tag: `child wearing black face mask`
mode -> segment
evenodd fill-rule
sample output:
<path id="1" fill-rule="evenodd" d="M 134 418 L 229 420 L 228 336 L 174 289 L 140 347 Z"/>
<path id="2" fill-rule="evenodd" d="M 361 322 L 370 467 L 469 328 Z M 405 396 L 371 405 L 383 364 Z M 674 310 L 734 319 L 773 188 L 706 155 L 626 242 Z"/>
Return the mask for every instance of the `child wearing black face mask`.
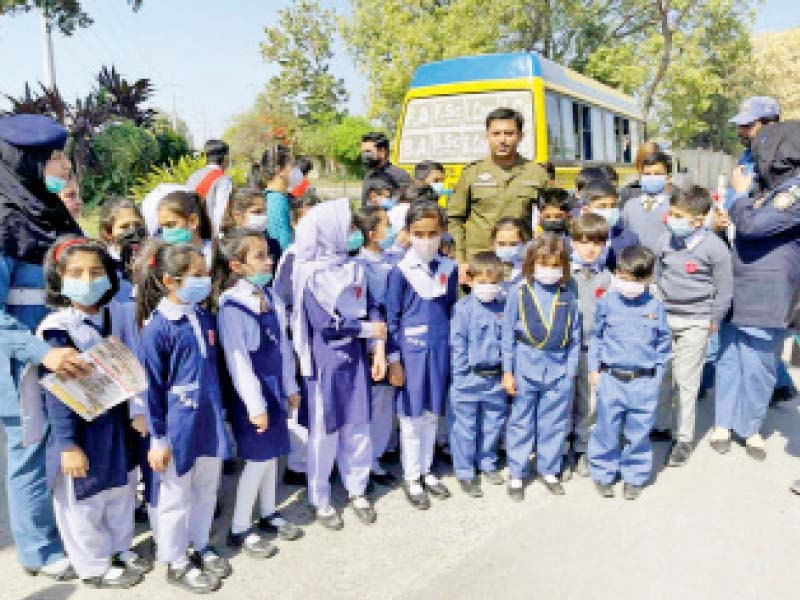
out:
<path id="1" fill-rule="evenodd" d="M 568 235 L 568 231 L 571 207 L 568 191 L 560 188 L 551 188 L 542 191 L 540 198 L 539 205 L 538 230 L 552 233 L 564 236 Z"/>

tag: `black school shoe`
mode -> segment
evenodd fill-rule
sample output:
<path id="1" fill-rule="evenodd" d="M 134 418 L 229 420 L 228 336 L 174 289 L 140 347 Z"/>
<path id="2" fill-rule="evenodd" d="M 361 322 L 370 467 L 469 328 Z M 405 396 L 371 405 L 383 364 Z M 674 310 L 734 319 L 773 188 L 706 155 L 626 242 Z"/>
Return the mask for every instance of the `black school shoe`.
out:
<path id="1" fill-rule="evenodd" d="M 71 563 L 67 563 L 63 570 L 53 573 L 46 572 L 41 569 L 23 567 L 24 572 L 33 577 L 41 575 L 42 576 L 57 582 L 61 582 L 72 581 L 78 579 L 78 576 Z"/>
<path id="2" fill-rule="evenodd" d="M 282 540 L 291 541 L 298 539 L 302 534 L 302 529 L 286 520 L 278 511 L 274 513 L 258 520 L 258 529 L 262 532 L 269 533 L 275 535 Z"/>
<path id="3" fill-rule="evenodd" d="M 392 450 L 384 452 L 380 458 L 380 462 L 386 464 L 394 465 L 399 464 L 400 460 L 400 453 L 399 449 L 397 450 Z"/>
<path id="4" fill-rule="evenodd" d="M 323 527 L 332 531 L 339 531 L 343 529 L 344 523 L 340 515 L 336 510 L 332 510 L 330 514 L 322 515 L 318 512 L 316 514 L 316 521 Z"/>
<path id="5" fill-rule="evenodd" d="M 575 469 L 575 473 L 581 477 L 590 477 L 590 471 L 588 457 L 587 453 L 583 452 L 576 455 Z"/>
<path id="6" fill-rule="evenodd" d="M 153 570 L 153 563 L 131 550 L 128 551 L 120 552 L 112 556 L 112 566 L 123 568 L 130 572 L 144 574 Z"/>
<path id="7" fill-rule="evenodd" d="M 524 489 L 524 485 L 519 487 L 513 487 L 509 481 L 509 485 L 507 487 L 507 492 L 512 501 L 519 502 L 523 502 L 525 493 Z"/>
<path id="8" fill-rule="evenodd" d="M 220 555 L 213 546 L 209 545 L 201 551 L 195 551 L 193 557 L 196 566 L 215 577 L 221 579 L 228 577 L 233 572 L 229 561 Z"/>
<path id="9" fill-rule="evenodd" d="M 430 500 L 424 488 L 421 484 L 419 493 L 412 493 L 411 488 L 413 484 L 419 482 L 410 482 L 406 481 L 403 485 L 406 497 L 411 505 L 418 510 L 426 510 L 430 508 Z"/>
<path id="10" fill-rule="evenodd" d="M 230 548 L 241 549 L 251 557 L 259 559 L 265 559 L 273 557 L 278 552 L 278 548 L 270 543 L 264 538 L 255 533 L 256 539 L 247 539 L 255 532 L 251 529 L 238 534 L 229 531 L 227 543 Z"/>
<path id="11" fill-rule="evenodd" d="M 693 449 L 691 444 L 687 442 L 677 442 L 673 447 L 668 458 L 667 465 L 671 467 L 677 467 L 684 466 L 688 461 Z"/>
<path id="12" fill-rule="evenodd" d="M 493 485 L 501 485 L 506 482 L 499 470 L 495 470 L 493 471 L 486 471 L 482 472 L 482 478 L 489 483 Z"/>
<path id="13" fill-rule="evenodd" d="M 135 586 L 143 580 L 143 574 L 123 569 L 121 574 L 116 577 L 108 577 L 109 572 L 101 576 L 87 578 L 82 580 L 83 584 L 89 587 L 97 589 L 126 589 Z M 109 570 L 117 568 L 112 566 Z"/>
<path id="14" fill-rule="evenodd" d="M 606 484 L 598 482 L 594 482 L 595 488 L 599 495 L 604 498 L 612 498 L 615 496 L 614 485 L 610 483 Z"/>
<path id="15" fill-rule="evenodd" d="M 543 479 L 542 480 L 548 491 L 553 495 L 557 496 L 561 496 L 565 495 L 565 489 L 560 481 L 550 481 Z"/>
<path id="16" fill-rule="evenodd" d="M 763 462 L 767 456 L 766 449 L 761 447 L 757 447 L 746 445 L 745 450 L 747 455 L 753 459 L 759 462 Z"/>
<path id="17" fill-rule="evenodd" d="M 189 592 L 199 594 L 205 594 L 213 592 L 219 589 L 221 585 L 220 579 L 209 573 L 205 572 L 190 561 L 183 567 L 179 569 L 175 569 L 170 565 L 168 565 L 166 579 L 169 584 L 175 585 Z"/>
<path id="18" fill-rule="evenodd" d="M 672 434 L 671 430 L 667 429 L 660 430 L 660 429 L 653 428 L 650 432 L 649 437 L 651 441 L 656 442 L 669 442 L 673 440 Z"/>
<path id="19" fill-rule="evenodd" d="M 477 476 L 475 478 L 467 480 L 459 480 L 459 484 L 461 488 L 467 496 L 474 498 L 481 498 L 483 495 Z"/>
<path id="20" fill-rule="evenodd" d="M 286 468 L 284 472 L 283 479 L 283 484 L 291 486 L 307 486 L 307 477 L 305 473 L 300 472 L 296 471 Z"/>
<path id="21" fill-rule="evenodd" d="M 439 499 L 446 499 L 451 496 L 450 492 L 446 486 L 437 478 L 436 483 L 432 484 L 428 484 L 425 480 L 423 477 L 421 483 L 423 487 L 428 493 L 429 495 Z"/>
<path id="22" fill-rule="evenodd" d="M 389 487 L 393 485 L 397 482 L 397 477 L 388 471 L 383 473 L 376 473 L 372 472 L 370 475 L 370 482 L 380 486 Z"/>
<path id="23" fill-rule="evenodd" d="M 364 496 L 362 496 L 350 499 L 350 504 L 359 520 L 366 525 L 372 525 L 377 519 L 377 514 L 373 507 L 369 503 Z"/>
<path id="24" fill-rule="evenodd" d="M 731 447 L 731 442 L 730 438 L 723 440 L 710 440 L 710 445 L 717 453 L 722 454 L 726 454 L 730 451 Z"/>
<path id="25" fill-rule="evenodd" d="M 631 501 L 635 500 L 640 496 L 643 486 L 634 485 L 634 484 L 625 483 L 623 489 L 623 496 L 625 500 Z"/>

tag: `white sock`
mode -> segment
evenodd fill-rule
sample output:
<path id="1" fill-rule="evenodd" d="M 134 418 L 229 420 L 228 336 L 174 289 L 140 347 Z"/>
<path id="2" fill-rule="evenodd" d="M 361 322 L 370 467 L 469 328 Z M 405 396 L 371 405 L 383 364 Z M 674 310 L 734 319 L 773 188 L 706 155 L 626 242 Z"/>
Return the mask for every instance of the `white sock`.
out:
<path id="1" fill-rule="evenodd" d="M 550 483 L 556 483 L 558 482 L 558 478 L 554 475 L 550 474 L 546 475 L 542 475 L 544 481 Z"/>
<path id="2" fill-rule="evenodd" d="M 425 484 L 429 486 L 434 486 L 439 484 L 440 482 L 438 478 L 434 475 L 432 474 L 429 474 L 425 475 L 424 480 Z"/>
<path id="3" fill-rule="evenodd" d="M 170 563 L 171 568 L 175 570 L 179 570 L 185 568 L 189 564 L 189 560 L 186 556 L 176 560 Z"/>
<path id="4" fill-rule="evenodd" d="M 418 481 L 414 480 L 414 481 L 409 482 L 409 493 L 413 495 L 419 495 L 423 493 L 423 489 Z"/>
<path id="5" fill-rule="evenodd" d="M 331 516 L 336 513 L 332 506 L 328 505 L 327 506 L 319 507 L 317 509 L 317 516 L 322 517 L 326 517 Z"/>
<path id="6" fill-rule="evenodd" d="M 103 576 L 104 580 L 112 581 L 117 579 L 123 575 L 125 571 L 124 569 L 117 567 L 110 567 Z"/>
<path id="7" fill-rule="evenodd" d="M 353 498 L 352 499 L 352 503 L 355 508 L 362 509 L 366 509 L 371 507 L 367 499 L 363 496 L 358 496 Z"/>
<path id="8" fill-rule="evenodd" d="M 523 487 L 523 483 L 521 479 L 511 479 L 509 484 L 511 488 L 517 489 L 521 489 Z"/>

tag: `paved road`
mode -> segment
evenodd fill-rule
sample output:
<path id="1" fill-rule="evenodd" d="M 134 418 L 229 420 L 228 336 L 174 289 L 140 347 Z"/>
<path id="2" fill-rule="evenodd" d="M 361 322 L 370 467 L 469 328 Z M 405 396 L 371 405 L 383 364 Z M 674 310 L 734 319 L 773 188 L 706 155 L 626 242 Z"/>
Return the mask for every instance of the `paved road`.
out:
<path id="1" fill-rule="evenodd" d="M 422 514 L 411 510 L 399 489 L 378 498 L 379 521 L 371 528 L 360 525 L 350 511 L 345 511 L 346 530 L 333 534 L 311 523 L 301 492 L 286 498 L 286 514 L 308 524 L 303 540 L 281 544 L 277 557 L 261 563 L 240 555 L 232 558 L 235 572 L 215 598 L 388 598 L 531 599 L 763 599 L 796 599 L 800 590 L 800 499 L 788 493 L 789 482 L 800 475 L 800 414 L 796 401 L 770 411 L 767 423 L 769 457 L 764 464 L 753 462 L 737 445 L 728 456 L 715 455 L 704 438 L 688 466 L 681 469 L 659 469 L 656 481 L 636 502 L 600 499 L 586 479 L 571 481 L 563 498 L 550 497 L 538 481 L 529 486 L 524 504 L 509 502 L 502 487 L 485 487 L 485 498 L 472 500 L 459 493 Z M 70 600 L 108 598 L 112 594 L 88 590 L 77 584 L 48 585 L 46 581 L 22 575 L 9 544 L 4 507 L 0 507 L 0 599 Z M 139 587 L 113 595 L 117 598 L 156 600 L 191 597 L 165 585 L 163 568 L 159 567 Z M 699 426 L 705 431 L 710 421 L 710 401 L 701 402 Z M 230 509 L 216 524 L 218 541 L 228 522 Z M 658 444 L 657 457 L 662 465 L 667 445 Z"/>

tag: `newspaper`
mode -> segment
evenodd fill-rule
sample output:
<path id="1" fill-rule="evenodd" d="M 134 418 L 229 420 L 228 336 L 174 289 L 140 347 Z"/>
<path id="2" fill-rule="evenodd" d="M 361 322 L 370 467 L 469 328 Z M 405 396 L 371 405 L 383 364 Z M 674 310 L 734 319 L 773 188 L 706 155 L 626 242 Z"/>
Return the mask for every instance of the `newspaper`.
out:
<path id="1" fill-rule="evenodd" d="M 76 378 L 66 379 L 52 373 L 41 379 L 41 385 L 85 420 L 90 421 L 117 405 L 136 395 L 145 391 L 147 387 L 145 372 L 134 354 L 117 338 L 111 336 L 104 339 L 82 354 L 82 358 L 94 366 L 90 374 Z"/>

